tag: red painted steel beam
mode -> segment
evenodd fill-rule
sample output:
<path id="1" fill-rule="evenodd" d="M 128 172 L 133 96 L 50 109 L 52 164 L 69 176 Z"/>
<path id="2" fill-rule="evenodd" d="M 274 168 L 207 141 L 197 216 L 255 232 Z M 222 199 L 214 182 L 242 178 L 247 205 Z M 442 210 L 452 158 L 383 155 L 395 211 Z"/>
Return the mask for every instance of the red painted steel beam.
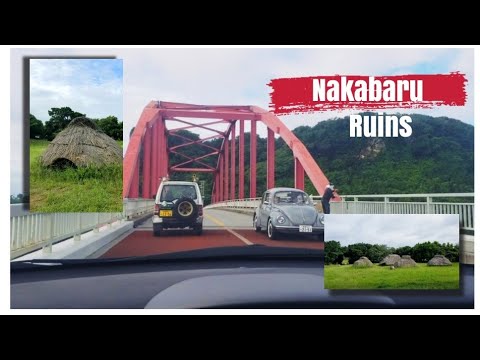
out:
<path id="1" fill-rule="evenodd" d="M 217 121 L 208 123 L 200 124 L 195 124 L 184 120 L 176 119 L 170 119 L 170 121 L 174 121 L 188 124 L 191 126 L 182 127 L 170 130 L 171 132 L 189 129 L 194 128 L 200 128 L 220 134 L 224 134 L 223 132 L 216 129 L 211 128 L 207 127 L 207 125 L 224 123 L 227 122 L 223 120 L 221 121 Z"/>
<path id="2" fill-rule="evenodd" d="M 170 153 L 176 154 L 183 157 L 188 158 L 186 159 L 192 160 L 188 163 L 195 162 L 196 162 L 203 165 L 207 168 L 211 169 L 215 169 L 215 168 L 197 159 L 200 159 L 198 158 L 193 158 L 185 154 L 175 151 L 170 151 Z M 173 168 L 178 167 L 183 164 L 175 164 L 169 167 L 172 169 L 175 169 Z"/>
<path id="3" fill-rule="evenodd" d="M 238 198 L 242 200 L 245 196 L 244 186 L 245 182 L 244 159 L 245 161 L 245 142 L 244 129 L 245 121 L 240 119 L 239 124 L 239 188 L 238 192 L 239 192 Z"/>
<path id="4" fill-rule="evenodd" d="M 139 161 L 137 161 L 135 165 L 132 182 L 131 185 L 129 196 L 129 198 L 139 198 Z"/>
<path id="5" fill-rule="evenodd" d="M 218 198 L 220 202 L 224 200 L 224 191 L 223 193 L 224 185 L 224 168 L 223 155 L 222 152 L 219 156 L 219 164 L 218 169 L 219 179 Z"/>
<path id="6" fill-rule="evenodd" d="M 209 173 L 213 173 L 217 170 L 214 169 L 198 168 L 177 168 L 173 170 L 176 172 L 194 172 Z"/>
<path id="7" fill-rule="evenodd" d="M 159 126 L 158 130 L 160 139 L 159 146 L 159 153 L 161 159 L 160 164 L 158 171 L 158 182 L 157 186 L 160 184 L 161 178 L 166 177 L 168 174 L 169 161 L 168 156 L 168 141 L 165 121 L 162 117 L 159 122 Z"/>
<path id="8" fill-rule="evenodd" d="M 167 121 L 174 122 L 178 122 L 189 125 L 188 127 L 184 128 L 182 127 L 173 129 L 170 131 L 175 131 L 184 130 L 190 128 L 196 128 L 198 125 L 207 126 L 219 124 L 223 124 L 230 121 L 220 119 L 222 120 L 217 120 L 209 122 L 203 122 L 199 124 L 194 123 L 183 119 L 173 118 L 168 118 Z M 210 130 L 210 128 L 207 129 Z"/>
<path id="9" fill-rule="evenodd" d="M 177 109 L 200 110 L 219 110 L 238 111 L 242 111 L 251 112 L 251 106 L 245 105 L 200 105 L 196 104 L 180 103 L 160 101 L 156 101 L 152 103 L 156 103 L 159 107 L 167 109 Z"/>
<path id="10" fill-rule="evenodd" d="M 216 151 L 199 157 L 193 158 L 190 159 L 190 160 L 183 162 L 182 163 L 173 165 L 172 167 L 180 167 L 187 164 L 195 162 L 197 162 L 197 160 L 201 160 L 201 159 L 209 157 L 214 155 L 218 155 L 219 153 L 219 151 L 217 149 Z M 215 168 L 209 165 L 208 166 L 209 168 L 214 169 L 216 169 Z M 178 152 L 174 151 L 171 152 L 174 153 L 179 154 Z M 188 157 L 186 154 L 185 157 Z"/>
<path id="11" fill-rule="evenodd" d="M 214 135 L 209 137 L 193 141 L 191 141 L 187 143 L 180 144 L 172 147 L 169 149 L 173 150 L 187 146 L 197 144 L 204 147 L 209 148 L 213 150 L 218 150 L 218 149 L 214 147 L 204 143 L 202 142 L 209 140 L 217 138 L 224 137 L 221 135 Z M 168 132 L 168 136 L 169 135 L 186 138 L 174 133 Z"/>
<path id="12" fill-rule="evenodd" d="M 285 124 L 276 116 L 272 113 L 258 107 L 252 105 L 251 110 L 256 113 L 256 118 L 263 122 L 268 128 L 272 130 L 282 138 L 290 148 L 295 156 L 300 162 L 306 173 L 312 182 L 319 195 L 322 195 L 326 186 L 330 182 L 308 151 L 305 146 Z M 339 201 L 341 200 L 337 197 L 331 200 L 334 201 Z"/>
<path id="13" fill-rule="evenodd" d="M 271 129 L 267 129 L 267 189 L 275 188 L 275 140 L 274 133 Z"/>
<path id="14" fill-rule="evenodd" d="M 230 166 L 231 170 L 230 177 L 230 186 L 231 184 L 230 193 L 230 199 L 235 199 L 236 197 L 236 124 L 234 121 L 231 126 L 231 134 L 230 157 L 231 155 Z"/>
<path id="15" fill-rule="evenodd" d="M 223 151 L 224 159 L 224 163 L 225 167 L 224 174 L 224 200 L 229 200 L 230 198 L 230 193 L 229 188 L 230 190 L 230 180 L 229 173 L 230 175 L 229 160 L 229 154 L 230 156 L 229 149 L 229 142 L 228 137 L 225 138 L 224 147 L 224 153 Z"/>
<path id="16" fill-rule="evenodd" d="M 175 109 L 162 109 L 161 111 L 163 116 L 168 118 L 183 117 L 201 118 L 218 119 L 228 120 L 245 119 L 252 119 L 252 113 L 232 110 L 206 111 L 193 110 Z"/>
<path id="17" fill-rule="evenodd" d="M 153 123 L 152 130 L 152 145 L 151 168 L 151 182 L 150 180 L 151 188 L 151 192 L 156 192 L 157 190 L 156 182 L 159 166 L 159 144 L 158 129 L 159 125 L 158 120 Z"/>
<path id="18" fill-rule="evenodd" d="M 305 184 L 305 172 L 301 162 L 298 158 L 295 158 L 294 163 L 294 170 L 295 184 L 295 188 L 299 189 L 304 190 Z"/>
<path id="19" fill-rule="evenodd" d="M 256 123 L 256 119 L 251 121 L 250 144 L 250 198 L 256 198 L 256 184 L 257 176 L 256 172 L 257 168 L 257 140 Z"/>
<path id="20" fill-rule="evenodd" d="M 156 108 L 156 102 L 150 102 L 144 109 L 136 126 L 131 136 L 123 162 L 123 197 L 128 199 L 136 167 L 139 157 L 141 147 L 145 130 L 148 123 L 155 120 L 160 115 L 160 109 Z"/>
<path id="21" fill-rule="evenodd" d="M 142 186 L 142 198 L 151 198 L 152 195 L 151 190 L 151 168 L 152 146 L 151 148 L 152 142 L 152 128 L 147 124 L 144 137 L 143 152 L 143 172 L 142 177 L 143 181 Z"/>

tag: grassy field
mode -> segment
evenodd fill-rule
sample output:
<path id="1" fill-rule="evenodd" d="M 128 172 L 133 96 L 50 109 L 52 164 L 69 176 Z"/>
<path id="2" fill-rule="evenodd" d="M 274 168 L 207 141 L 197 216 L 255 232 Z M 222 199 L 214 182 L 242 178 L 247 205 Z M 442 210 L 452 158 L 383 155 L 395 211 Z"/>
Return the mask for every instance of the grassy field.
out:
<path id="1" fill-rule="evenodd" d="M 60 170 L 55 170 L 42 167 L 39 162 L 39 158 L 47 147 L 49 142 L 44 140 L 30 140 L 30 211 L 35 212 L 122 212 L 122 200 L 123 174 L 122 165 L 114 165 L 97 168 L 83 168 Z"/>
<path id="2" fill-rule="evenodd" d="M 417 266 L 412 268 L 397 268 L 392 270 L 388 267 L 375 265 L 369 268 L 356 268 L 351 265 L 326 265 L 324 270 L 325 286 L 326 289 L 459 289 L 459 263 L 454 263 L 453 266 L 437 267 L 430 267 L 425 264 L 417 264 Z"/>

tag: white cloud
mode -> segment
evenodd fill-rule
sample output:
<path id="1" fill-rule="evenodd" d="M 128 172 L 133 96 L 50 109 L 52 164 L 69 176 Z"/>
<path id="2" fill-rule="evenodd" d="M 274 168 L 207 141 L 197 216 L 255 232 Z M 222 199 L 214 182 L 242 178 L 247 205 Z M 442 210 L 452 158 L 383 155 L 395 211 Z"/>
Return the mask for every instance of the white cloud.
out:
<path id="1" fill-rule="evenodd" d="M 89 59 L 30 59 L 30 112 L 38 118 L 45 121 L 49 119 L 48 110 L 54 107 L 69 107 L 76 111 L 83 113 L 92 118 L 98 118 L 113 115 L 122 120 L 122 110 L 123 106 L 122 97 L 122 76 L 111 69 L 115 66 L 123 60 L 113 59 L 93 60 Z"/>
<path id="2" fill-rule="evenodd" d="M 437 214 L 413 215 L 402 215 L 398 214 L 380 215 L 373 214 L 363 215 L 359 214 L 349 215 L 330 214 L 326 216 L 325 227 L 325 241 L 335 240 L 338 241 L 344 246 L 355 243 L 383 244 L 392 247 L 412 246 L 418 243 L 430 241 L 436 241 L 440 243 L 450 243 L 457 244 L 459 241 L 459 219 L 458 215 L 452 214 L 441 215 Z"/>

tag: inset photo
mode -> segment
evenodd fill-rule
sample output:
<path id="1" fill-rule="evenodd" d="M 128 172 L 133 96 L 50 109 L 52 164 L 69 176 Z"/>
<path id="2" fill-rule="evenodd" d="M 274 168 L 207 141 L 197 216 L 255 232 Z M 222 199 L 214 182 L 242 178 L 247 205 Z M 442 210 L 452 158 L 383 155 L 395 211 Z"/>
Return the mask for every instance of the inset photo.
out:
<path id="1" fill-rule="evenodd" d="M 122 99 L 123 69 L 122 59 L 30 59 L 30 212 L 121 212 L 123 208 L 122 194 L 123 182 L 123 103 Z"/>
<path id="2" fill-rule="evenodd" d="M 325 216 L 325 263 L 324 276 L 326 289 L 459 289 L 459 218 L 457 214 L 418 214 L 414 215 L 394 214 L 371 214 L 341 215 L 331 214 Z"/>

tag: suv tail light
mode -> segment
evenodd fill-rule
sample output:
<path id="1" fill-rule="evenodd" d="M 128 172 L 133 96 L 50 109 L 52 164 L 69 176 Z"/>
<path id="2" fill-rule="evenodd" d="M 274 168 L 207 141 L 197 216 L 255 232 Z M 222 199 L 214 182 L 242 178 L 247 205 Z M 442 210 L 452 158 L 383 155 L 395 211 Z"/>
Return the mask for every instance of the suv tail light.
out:
<path id="1" fill-rule="evenodd" d="M 154 215 L 158 215 L 159 211 L 159 206 L 160 205 L 156 204 L 154 206 Z"/>
<path id="2" fill-rule="evenodd" d="M 203 205 L 198 205 L 198 214 L 199 216 L 203 216 Z"/>

